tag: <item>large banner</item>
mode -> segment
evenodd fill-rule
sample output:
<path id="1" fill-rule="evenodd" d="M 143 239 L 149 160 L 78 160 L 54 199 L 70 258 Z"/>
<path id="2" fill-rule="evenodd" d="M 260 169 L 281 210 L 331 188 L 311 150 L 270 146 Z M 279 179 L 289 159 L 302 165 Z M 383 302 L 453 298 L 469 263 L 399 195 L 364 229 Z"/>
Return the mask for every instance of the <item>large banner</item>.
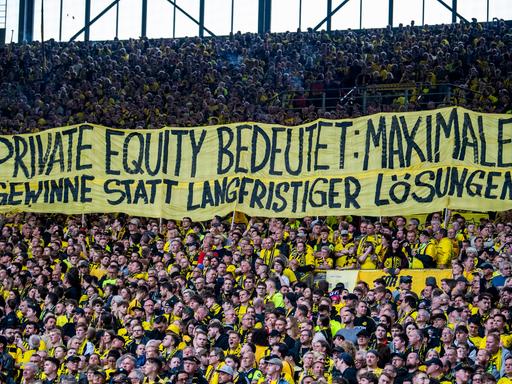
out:
<path id="1" fill-rule="evenodd" d="M 375 288 L 373 283 L 376 279 L 383 278 L 386 285 L 391 291 L 398 289 L 400 282 L 400 277 L 409 275 L 412 279 L 412 291 L 420 295 L 426 284 L 426 278 L 431 277 L 435 278 L 438 286 L 441 286 L 441 280 L 447 278 L 452 278 L 452 269 L 402 269 L 398 275 L 390 275 L 381 270 L 327 270 L 325 278 L 328 283 L 331 290 L 335 287 L 337 283 L 343 283 L 351 293 L 359 281 L 363 281 L 369 284 L 370 288 Z"/>
<path id="2" fill-rule="evenodd" d="M 86 124 L 53 129 L 30 135 L 0 136 L 0 212 L 20 210 L 24 211 L 69 213 L 116 212 L 167 218 L 191 217 L 195 220 L 208 220 L 214 214 L 225 215 L 235 210 L 257 216 L 300 217 L 307 215 L 386 215 L 424 213 L 447 208 L 480 211 L 500 211 L 512 208 L 512 117 L 508 115 L 479 114 L 460 108 L 447 108 L 441 110 L 394 114 L 380 114 L 348 120 L 331 121 L 323 120 L 295 127 L 250 123 L 188 128 L 164 128 L 157 130 L 121 130 Z"/>

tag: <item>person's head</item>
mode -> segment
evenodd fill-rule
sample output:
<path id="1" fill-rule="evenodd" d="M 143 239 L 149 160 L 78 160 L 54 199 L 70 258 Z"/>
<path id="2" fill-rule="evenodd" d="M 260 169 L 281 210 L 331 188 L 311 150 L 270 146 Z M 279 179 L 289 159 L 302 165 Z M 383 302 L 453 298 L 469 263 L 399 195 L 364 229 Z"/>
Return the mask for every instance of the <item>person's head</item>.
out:
<path id="1" fill-rule="evenodd" d="M 22 375 L 24 380 L 28 382 L 29 381 L 34 380 L 37 374 L 39 369 L 37 365 L 29 362 L 29 363 L 24 364 L 23 371 Z"/>
<path id="2" fill-rule="evenodd" d="M 144 380 L 145 376 L 143 370 L 141 369 L 133 369 L 128 375 L 128 380 L 129 380 L 131 384 L 141 384 Z"/>
<path id="3" fill-rule="evenodd" d="M 455 366 L 454 371 L 455 369 L 455 380 L 459 383 L 467 383 L 473 370 L 469 366 L 462 364 L 458 364 L 460 365 Z"/>
<path id="4" fill-rule="evenodd" d="M 44 362 L 43 369 L 44 372 L 47 377 L 52 377 L 57 373 L 58 369 L 60 366 L 60 362 L 56 359 L 53 357 L 47 357 Z"/>
<path id="5" fill-rule="evenodd" d="M 418 352 L 412 351 L 408 353 L 406 357 L 406 367 L 410 370 L 414 370 L 418 368 L 420 362 L 420 358 L 419 357 Z"/>
<path id="6" fill-rule="evenodd" d="M 157 358 L 149 357 L 151 358 L 147 358 L 145 363 L 143 367 L 143 371 L 145 375 L 149 377 L 153 377 L 159 374 L 162 367 L 162 361 Z"/>
<path id="7" fill-rule="evenodd" d="M 120 367 L 128 372 L 128 375 L 136 366 L 136 360 L 134 356 L 130 354 L 127 354 L 120 357 Z"/>
<path id="8" fill-rule="evenodd" d="M 394 378 L 388 373 L 383 371 L 379 377 L 378 382 L 378 384 L 393 384 L 394 380 Z"/>
<path id="9" fill-rule="evenodd" d="M 278 376 L 280 375 L 283 367 L 283 363 L 282 363 L 281 359 L 277 358 L 273 358 L 267 359 L 266 364 L 267 362 L 266 369 L 266 373 L 269 377 Z"/>
<path id="10" fill-rule="evenodd" d="M 217 374 L 218 372 L 218 383 L 220 384 L 224 384 L 232 381 L 235 374 L 235 373 L 234 369 L 230 366 L 226 364 L 225 364 L 216 370 Z"/>
<path id="11" fill-rule="evenodd" d="M 199 363 L 196 357 L 194 356 L 188 356 L 190 357 L 185 357 L 183 360 L 183 365 L 184 371 L 191 375 L 195 374 L 198 368 L 198 363 Z"/>
<path id="12" fill-rule="evenodd" d="M 369 350 L 366 355 L 366 364 L 369 368 L 373 369 L 377 368 L 380 358 L 380 357 L 379 353 L 375 350 Z"/>
<path id="13" fill-rule="evenodd" d="M 491 356 L 493 355 L 499 350 L 500 346 L 500 338 L 499 334 L 491 333 L 487 335 L 485 348 L 489 353 Z"/>
<path id="14" fill-rule="evenodd" d="M 413 376 L 412 380 L 412 384 L 428 384 L 430 381 L 429 377 L 425 372 L 419 371 Z"/>

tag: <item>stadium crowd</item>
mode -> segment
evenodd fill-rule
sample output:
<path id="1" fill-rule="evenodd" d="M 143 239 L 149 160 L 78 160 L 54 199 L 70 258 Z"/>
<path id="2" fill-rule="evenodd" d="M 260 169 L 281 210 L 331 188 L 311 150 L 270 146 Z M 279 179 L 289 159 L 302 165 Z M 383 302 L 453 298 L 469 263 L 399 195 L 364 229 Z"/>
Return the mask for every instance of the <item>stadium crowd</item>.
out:
<path id="1" fill-rule="evenodd" d="M 501 20 L 490 23 L 476 23 L 429 26 L 411 26 L 373 30 L 268 34 L 237 34 L 225 37 L 90 42 L 11 44 L 0 49 L 0 126 L 3 133 L 24 133 L 47 128 L 87 122 L 122 128 L 159 128 L 163 126 L 190 126 L 220 124 L 231 122 L 254 121 L 292 125 L 323 118 L 356 117 L 366 113 L 413 110 L 455 105 L 463 106 L 476 111 L 503 113 L 510 112 L 512 32 L 510 25 Z M 401 96 L 393 97 L 370 86 L 398 83 Z M 368 87 L 366 103 L 358 90 L 345 97 L 354 86 Z M 400 86 L 414 84 L 406 98 Z"/>
<path id="2" fill-rule="evenodd" d="M 211 383 L 215 384 L 408 383 L 510 383 L 512 379 L 512 318 L 511 314 L 512 286 L 512 224 L 504 219 L 483 219 L 477 224 L 456 213 L 446 217 L 437 211 L 420 223 L 418 219 L 397 217 L 374 220 L 355 217 L 332 218 L 274 219 L 215 217 L 208 223 L 195 223 L 186 217 L 179 221 L 111 215 L 66 216 L 60 215 L 13 214 L 0 217 L 0 382 L 31 384 L 111 384 Z M 389 279 L 382 277 L 372 281 L 357 281 L 351 291 L 341 283 L 332 286 L 315 276 L 320 270 L 382 269 L 387 276 L 400 276 L 397 286 L 387 286 Z M 431 269 L 420 283 L 421 292 L 414 292 L 408 268 L 451 269 L 451 277 L 439 279 Z"/>

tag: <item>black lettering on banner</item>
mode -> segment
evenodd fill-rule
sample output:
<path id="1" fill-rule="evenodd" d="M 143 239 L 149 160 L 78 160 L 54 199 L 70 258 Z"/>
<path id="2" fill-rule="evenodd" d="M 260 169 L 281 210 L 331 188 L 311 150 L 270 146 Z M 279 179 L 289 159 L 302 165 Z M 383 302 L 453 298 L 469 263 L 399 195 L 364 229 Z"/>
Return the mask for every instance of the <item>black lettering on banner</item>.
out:
<path id="1" fill-rule="evenodd" d="M 124 136 L 124 132 L 110 129 L 107 128 L 105 132 L 105 163 L 106 175 L 120 175 L 120 170 L 112 169 L 112 159 L 119 155 L 119 152 L 112 149 L 112 136 Z"/>
<path id="2" fill-rule="evenodd" d="M 318 190 L 316 188 L 318 183 L 327 184 L 328 184 L 328 180 L 325 178 L 317 178 L 312 182 L 311 189 L 310 191 L 308 200 L 311 207 L 316 208 L 326 206 L 327 202 L 327 196 L 326 192 L 321 189 L 323 187 L 319 187 Z M 315 195 L 319 196 L 319 200 L 315 200 Z"/>
<path id="3" fill-rule="evenodd" d="M 236 177 L 230 180 L 227 184 L 226 190 L 225 193 L 225 199 L 226 203 L 233 203 L 237 200 L 238 196 L 238 189 L 240 185 L 240 178 Z"/>
<path id="4" fill-rule="evenodd" d="M 187 210 L 192 211 L 199 209 L 201 205 L 197 203 L 198 204 L 194 204 L 194 185 L 196 185 L 192 182 L 188 183 L 188 191 L 187 206 Z"/>
<path id="5" fill-rule="evenodd" d="M 272 127 L 272 149 L 270 152 L 270 158 L 269 169 L 268 171 L 269 175 L 277 176 L 281 176 L 284 172 L 280 170 L 276 170 L 276 160 L 277 154 L 283 152 L 283 149 L 278 146 L 278 139 L 280 133 L 285 131 L 286 129 L 282 127 Z"/>
<path id="6" fill-rule="evenodd" d="M 254 174 L 258 172 L 263 169 L 266 165 L 270 156 L 271 143 L 270 139 L 266 133 L 262 128 L 257 125 L 253 125 L 253 131 L 251 147 L 251 165 L 250 172 Z M 262 159 L 259 164 L 256 163 L 257 159 L 257 154 L 261 152 L 258 151 L 262 151 L 264 154 Z M 260 137 L 263 141 L 259 140 Z"/>
<path id="7" fill-rule="evenodd" d="M 214 197 L 212 205 L 217 207 L 226 202 L 227 188 L 227 181 L 228 181 L 227 177 L 225 177 L 221 179 L 223 180 L 214 180 Z"/>
<path id="8" fill-rule="evenodd" d="M 477 115 L 478 131 L 478 136 L 480 140 L 480 164 L 484 166 L 495 167 L 497 163 L 493 162 L 489 162 L 487 159 L 487 145 L 484 126 L 483 121 L 483 116 L 479 115 L 478 117 Z"/>
<path id="9" fill-rule="evenodd" d="M 483 186 L 480 184 L 472 183 L 475 178 L 482 180 L 485 178 L 485 172 L 482 170 L 476 170 L 470 174 L 467 180 L 466 187 L 467 194 L 472 197 L 477 196 L 482 196 L 482 192 Z"/>
<path id="10" fill-rule="evenodd" d="M 292 194 L 292 206 L 291 211 L 294 213 L 298 212 L 297 211 L 297 207 L 298 197 L 299 187 L 302 186 L 303 183 L 300 181 L 294 181 L 290 183 L 290 185 L 293 191 Z"/>
<path id="11" fill-rule="evenodd" d="M 10 205 L 14 206 L 23 205 L 30 207 L 35 204 L 67 204 L 73 202 L 87 203 L 93 201 L 87 194 L 92 190 L 86 183 L 95 179 L 90 175 L 77 175 L 72 177 L 67 177 L 50 180 L 41 180 L 36 183 L 28 181 L 22 182 L 0 183 L 0 205 Z"/>
<path id="12" fill-rule="evenodd" d="M 144 173 L 142 167 L 144 152 L 143 154 L 144 142 L 144 138 L 142 134 L 138 132 L 130 132 L 125 138 L 123 145 L 123 168 L 125 172 L 131 175 L 140 174 Z M 130 143 L 131 143 L 133 138 L 136 138 L 138 141 L 138 145 L 135 150 L 129 150 Z M 128 164 L 128 155 L 135 152 L 136 158 L 132 160 L 131 164 Z M 130 167 L 132 164 L 133 168 Z"/>
<path id="13" fill-rule="evenodd" d="M 395 175 L 392 176 L 392 181 L 394 181 L 389 191 L 389 195 L 392 201 L 396 204 L 401 204 L 405 202 L 409 196 L 410 191 L 411 187 L 410 183 L 407 181 L 410 177 L 410 173 L 406 173 L 403 177 L 403 180 L 399 181 L 397 176 Z"/>
<path id="14" fill-rule="evenodd" d="M 500 200 L 507 201 L 511 201 L 512 199 L 512 173 L 508 171 L 509 172 L 505 172 L 505 178 L 502 189 L 502 192 L 500 196 Z"/>
<path id="15" fill-rule="evenodd" d="M 357 178 L 351 176 L 345 177 L 345 208 L 349 209 L 352 205 L 356 209 L 360 209 L 360 205 L 357 200 L 357 199 L 361 191 L 361 184 Z M 351 189 L 353 185 L 354 189 Z"/>
<path id="16" fill-rule="evenodd" d="M 296 141 L 298 145 L 297 151 L 298 155 L 297 164 L 296 170 L 291 168 L 291 163 L 290 156 L 291 146 L 294 140 L 292 138 L 293 130 L 288 128 L 287 133 L 287 142 L 285 150 L 284 158 L 285 168 L 288 174 L 295 176 L 300 175 L 303 165 L 303 147 L 304 131 L 302 128 L 298 128 L 298 138 Z"/>
<path id="17" fill-rule="evenodd" d="M 391 121 L 391 125 L 389 135 L 389 141 L 388 139 L 389 149 L 388 162 L 387 167 L 391 169 L 395 169 L 394 158 L 396 155 L 398 158 L 399 167 L 402 168 L 405 166 L 404 151 L 403 145 L 402 132 L 399 120 L 397 116 L 393 116 Z M 405 124 L 405 131 L 406 127 L 405 119 L 402 119 L 402 124 Z"/>
<path id="18" fill-rule="evenodd" d="M 133 195 L 133 204 L 141 204 L 141 200 L 143 202 L 142 203 L 147 205 L 149 201 L 148 199 L 148 195 L 146 190 L 144 180 L 139 180 L 137 181 L 136 182 L 136 186 Z"/>
<path id="19" fill-rule="evenodd" d="M 67 162 L 67 166 L 66 168 L 67 172 L 71 172 L 73 167 L 73 152 L 75 151 L 74 144 L 74 136 L 77 132 L 79 130 L 75 127 L 71 127 L 73 128 L 63 130 L 62 133 L 63 136 L 67 136 L 68 140 L 67 141 L 67 157 L 66 155 Z"/>
<path id="20" fill-rule="evenodd" d="M 10 188 L 9 199 L 7 203 L 9 205 L 11 205 L 16 206 L 21 204 L 22 203 L 22 199 L 17 197 L 21 197 L 24 193 L 21 191 L 17 191 L 16 188 L 17 187 L 22 185 L 22 183 L 10 183 Z"/>
<path id="21" fill-rule="evenodd" d="M 449 167 L 445 169 L 441 168 L 437 169 L 436 174 L 436 180 L 435 184 L 436 196 L 438 198 L 444 197 L 447 193 L 449 188 L 450 181 L 451 167 Z M 444 179 L 444 183 L 443 185 L 443 181 Z"/>
<path id="22" fill-rule="evenodd" d="M 449 116 L 448 122 L 446 122 L 441 112 L 436 113 L 435 143 L 435 151 L 434 162 L 440 162 L 441 133 L 445 134 L 444 135 L 444 139 L 450 139 L 451 136 L 454 135 L 454 146 L 452 156 L 453 159 L 458 159 L 460 155 L 460 148 L 461 144 L 458 118 L 457 109 L 453 108 Z"/>
<path id="23" fill-rule="evenodd" d="M 426 161 L 425 156 L 421 148 L 416 141 L 415 138 L 421 125 L 422 119 L 420 115 L 411 131 L 409 131 L 406 119 L 402 116 L 400 120 L 403 133 L 406 144 L 405 161 L 405 166 L 407 167 L 411 166 L 412 162 L 412 154 L 413 150 L 417 154 L 418 158 L 421 162 Z M 430 141 L 429 137 L 426 141 Z M 403 167 L 403 165 L 400 166 Z"/>
<path id="24" fill-rule="evenodd" d="M 196 175 L 197 163 L 197 159 L 205 139 L 207 131 L 203 129 L 201 132 L 200 136 L 198 141 L 196 141 L 195 132 L 197 131 L 193 130 L 190 130 L 190 136 L 192 151 L 192 158 L 191 177 L 195 177 Z"/>
<path id="25" fill-rule="evenodd" d="M 78 137 L 76 149 L 76 155 L 75 166 L 77 171 L 85 170 L 88 169 L 92 169 L 92 163 L 83 163 L 83 152 L 92 149 L 92 144 L 83 144 L 84 138 L 84 133 L 87 131 L 93 131 L 93 127 L 89 125 L 80 125 L 78 132 Z"/>
<path id="26" fill-rule="evenodd" d="M 164 140 L 163 150 L 162 169 L 162 173 L 167 176 L 168 171 L 168 167 L 169 147 L 169 143 L 170 131 L 165 129 L 164 133 L 163 142 Z"/>
<path id="27" fill-rule="evenodd" d="M 176 158 L 174 176 L 178 177 L 180 175 L 181 167 L 181 160 L 183 152 L 183 136 L 188 135 L 189 130 L 171 130 L 171 134 L 175 136 L 177 141 L 176 144 Z"/>
<path id="28" fill-rule="evenodd" d="M 249 196 L 250 192 L 247 187 L 247 184 L 252 183 L 253 179 L 247 177 L 243 177 L 240 183 L 240 188 L 238 194 L 238 204 L 243 204 L 245 196 Z"/>
<path id="29" fill-rule="evenodd" d="M 250 130 L 253 126 L 246 124 L 236 126 L 237 131 L 236 152 L 236 156 L 235 167 L 234 171 L 237 173 L 247 173 L 248 169 L 241 166 L 241 160 L 244 156 L 243 153 L 248 151 L 248 147 L 242 145 L 243 141 L 242 132 L 244 130 Z"/>
<path id="30" fill-rule="evenodd" d="M 474 130 L 472 121 L 471 117 L 468 113 L 464 113 L 463 127 L 462 132 L 462 137 L 461 150 L 460 154 L 459 159 L 463 161 L 465 159 L 467 147 L 471 147 L 473 150 L 473 157 L 472 161 L 477 165 L 479 161 L 478 148 L 478 141 Z"/>
<path id="31" fill-rule="evenodd" d="M 335 126 L 339 128 L 340 128 L 339 151 L 339 169 L 344 169 L 345 167 L 345 150 L 346 138 L 347 128 L 353 126 L 353 122 L 343 121 L 345 122 L 336 123 Z"/>
<path id="32" fill-rule="evenodd" d="M 283 193 L 285 194 L 289 191 L 290 186 L 288 182 L 283 182 L 285 183 L 279 183 L 276 185 L 275 192 L 275 200 L 279 200 L 278 201 L 273 203 L 272 208 L 273 212 L 279 213 L 285 210 L 287 206 L 287 201 L 285 197 L 284 198 Z"/>
<path id="33" fill-rule="evenodd" d="M 313 138 L 314 132 L 317 128 L 317 124 L 315 123 L 305 128 L 305 130 L 308 134 L 308 140 L 307 161 L 307 172 L 310 172 L 312 169 L 312 160 L 311 155 L 313 152 Z"/>
<path id="34" fill-rule="evenodd" d="M 28 138 L 29 150 L 31 155 L 30 156 L 30 167 L 31 171 L 30 174 L 30 178 L 33 178 L 37 172 L 36 161 L 37 156 L 35 142 L 35 137 L 33 136 L 29 136 Z"/>
<path id="35" fill-rule="evenodd" d="M 340 203 L 336 201 L 339 196 L 339 192 L 336 191 L 336 184 L 338 184 L 342 182 L 342 178 L 335 178 L 331 179 L 329 184 L 328 199 L 328 206 L 330 209 L 334 209 L 341 208 L 341 203 Z"/>
<path id="36" fill-rule="evenodd" d="M 491 171 L 487 173 L 487 179 L 486 186 L 484 194 L 484 197 L 488 199 L 497 199 L 498 197 L 497 195 L 492 193 L 492 192 L 498 188 L 498 184 L 494 183 L 493 179 L 501 176 L 500 172 Z"/>
<path id="37" fill-rule="evenodd" d="M 161 164 L 162 158 L 162 154 L 164 142 L 163 137 L 163 132 L 159 132 L 158 135 L 157 151 L 156 158 L 157 158 L 156 163 L 153 170 L 150 163 L 151 157 L 151 153 L 153 152 L 153 148 L 151 144 L 152 138 L 152 133 L 146 133 L 145 144 L 144 146 L 143 144 L 144 150 L 145 170 L 151 176 L 155 176 L 160 173 Z"/>
<path id="38" fill-rule="evenodd" d="M 43 191 L 44 186 L 43 185 L 43 181 L 39 181 L 38 184 L 37 188 L 33 188 L 35 189 L 25 187 L 25 205 L 29 206 L 29 208 L 32 204 L 37 203 L 37 202 Z"/>
<path id="39" fill-rule="evenodd" d="M 380 172 L 377 176 L 376 186 L 375 197 L 374 201 L 375 205 L 379 207 L 379 206 L 388 205 L 390 204 L 389 200 L 381 198 L 382 192 L 382 188 L 384 175 Z"/>
<path id="40" fill-rule="evenodd" d="M 217 170 L 217 174 L 220 175 L 225 174 L 229 172 L 234 163 L 234 156 L 229 148 L 233 142 L 234 136 L 231 128 L 226 126 L 221 127 L 217 128 L 218 142 L 218 151 Z M 227 165 L 224 165 L 224 157 L 227 157 L 228 161 Z M 225 144 L 224 137 L 225 133 L 227 136 L 227 141 Z"/>
<path id="41" fill-rule="evenodd" d="M 432 142 L 433 138 L 432 131 L 432 116 L 433 115 L 429 114 L 426 117 L 426 123 L 425 127 L 426 133 L 425 137 L 426 139 L 426 143 L 427 161 L 432 162 L 434 162 L 432 148 Z"/>
<path id="42" fill-rule="evenodd" d="M 369 164 L 369 155 L 373 152 L 373 148 L 381 147 L 381 168 L 386 168 L 388 162 L 387 159 L 387 153 L 386 120 L 384 116 L 381 116 L 379 119 L 378 129 L 375 129 L 374 123 L 372 119 L 368 119 L 367 125 L 365 147 L 365 155 L 363 165 L 363 170 L 368 170 Z"/>
<path id="43" fill-rule="evenodd" d="M 459 169 L 452 166 L 450 174 L 450 186 L 449 195 L 453 197 L 456 190 L 456 196 L 460 198 L 463 196 L 464 190 L 465 185 L 468 172 L 468 169 L 466 168 L 463 169 L 459 178 Z"/>
<path id="44" fill-rule="evenodd" d="M 505 152 L 508 154 L 512 153 L 512 148 L 510 148 L 506 151 L 504 151 L 504 145 L 512 143 L 512 124 L 512 117 L 507 119 L 498 119 L 498 139 L 497 137 L 498 144 L 498 150 L 497 159 L 498 167 L 512 167 L 512 162 L 505 162 L 503 157 Z M 506 126 L 508 129 L 508 136 L 504 137 L 504 130 Z"/>
<path id="45" fill-rule="evenodd" d="M 61 134 L 57 131 L 55 135 L 55 140 L 52 151 L 49 158 L 47 168 L 45 174 L 50 175 L 52 171 L 55 163 L 59 165 L 60 172 L 64 172 L 65 167 L 64 162 L 64 151 Z"/>
<path id="46" fill-rule="evenodd" d="M 428 170 L 421 172 L 415 176 L 414 183 L 416 187 L 424 188 L 426 190 L 423 194 L 415 191 L 413 191 L 412 196 L 415 201 L 421 203 L 428 203 L 432 202 L 435 196 L 435 188 L 431 182 L 435 180 L 435 173 L 430 170 Z M 427 178 L 427 180 L 423 179 Z"/>
<path id="47" fill-rule="evenodd" d="M 36 135 L 37 150 L 38 156 L 38 170 L 37 174 L 42 175 L 49 161 L 51 155 L 52 149 L 51 151 L 53 140 L 53 136 L 49 132 L 47 135 L 47 145 L 43 156 L 43 151 L 42 134 Z"/>
<path id="48" fill-rule="evenodd" d="M 173 188 L 174 187 L 178 185 L 178 181 L 175 180 L 165 179 L 164 178 L 163 182 L 166 188 L 165 191 L 165 204 L 170 204 L 172 200 L 172 196 Z"/>
<path id="49" fill-rule="evenodd" d="M 95 178 L 94 176 L 90 175 L 81 175 L 80 201 L 82 203 L 90 203 L 92 202 L 92 198 L 88 195 L 92 190 L 93 189 L 86 184 L 90 181 L 91 183 Z"/>
<path id="50" fill-rule="evenodd" d="M 328 145 L 320 142 L 322 128 L 325 127 L 331 127 L 332 129 L 333 123 L 329 122 L 320 121 L 318 124 L 315 149 L 315 160 L 314 169 L 315 171 L 322 170 L 327 170 L 329 169 L 329 165 L 325 164 L 321 164 L 319 163 L 319 159 L 320 151 L 324 150 L 328 148 Z"/>
<path id="51" fill-rule="evenodd" d="M 13 173 L 13 177 L 18 177 L 19 168 L 23 173 L 25 178 L 29 178 L 30 176 L 27 168 L 25 163 L 23 159 L 27 152 L 27 145 L 26 140 L 21 136 L 17 135 L 13 137 L 15 152 L 14 164 Z"/>
<path id="52" fill-rule="evenodd" d="M 107 197 L 107 202 L 111 205 L 118 205 L 122 203 L 126 196 L 126 194 L 123 188 L 117 188 L 121 186 L 121 182 L 119 180 L 115 179 L 110 179 L 105 181 L 104 186 L 104 191 L 107 195 L 118 194 L 118 198 L 116 199 L 108 199 Z"/>
<path id="53" fill-rule="evenodd" d="M 5 147 L 5 151 L 1 150 L 0 149 L 0 153 L 5 153 L 5 157 L 0 158 L 0 165 L 6 162 L 12 157 L 14 153 L 14 149 L 12 143 L 7 138 L 1 137 L 0 138 L 0 144 L 1 144 Z"/>
<path id="54" fill-rule="evenodd" d="M 279 134 L 285 131 L 285 128 L 281 127 L 272 127 L 272 148 L 270 154 L 269 175 L 279 176 L 284 173 L 280 170 L 276 170 L 275 166 L 276 164 L 276 160 L 277 154 L 281 153 L 283 149 L 278 146 L 278 140 Z"/>
<path id="55" fill-rule="evenodd" d="M 266 193 L 267 189 L 265 185 L 261 180 L 257 179 L 253 180 L 254 184 L 250 200 L 250 205 L 253 209 L 256 205 L 259 209 L 263 209 L 264 205 L 262 201 Z"/>
<path id="56" fill-rule="evenodd" d="M 203 184 L 202 193 L 201 208 L 203 209 L 207 207 L 209 207 L 216 206 L 212 193 L 210 186 L 210 184 L 207 180 Z"/>
<path id="57" fill-rule="evenodd" d="M 273 195 L 274 195 L 274 191 L 275 183 L 273 182 L 269 182 L 268 185 L 268 190 L 266 194 L 267 196 L 267 200 L 265 205 L 265 209 L 268 210 L 272 209 L 271 208 Z"/>

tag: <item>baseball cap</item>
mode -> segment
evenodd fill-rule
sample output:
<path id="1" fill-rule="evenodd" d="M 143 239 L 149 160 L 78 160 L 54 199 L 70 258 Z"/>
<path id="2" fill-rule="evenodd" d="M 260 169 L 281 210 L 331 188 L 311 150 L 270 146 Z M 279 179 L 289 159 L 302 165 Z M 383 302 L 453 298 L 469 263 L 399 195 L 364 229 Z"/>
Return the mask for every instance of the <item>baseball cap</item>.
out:
<path id="1" fill-rule="evenodd" d="M 486 262 L 481 265 L 481 269 L 493 269 L 494 271 L 494 266 L 490 263 Z"/>
<path id="2" fill-rule="evenodd" d="M 234 376 L 234 372 L 233 368 L 232 368 L 228 365 L 227 364 L 223 364 L 223 365 L 215 371 L 220 372 L 222 372 L 232 376 Z"/>
<path id="3" fill-rule="evenodd" d="M 270 364 L 276 365 L 282 368 L 283 366 L 281 359 L 277 358 L 278 357 L 274 357 L 267 360 L 267 363 Z"/>
<path id="4" fill-rule="evenodd" d="M 442 368 L 444 367 L 443 363 L 442 362 L 439 358 L 433 358 L 431 359 L 426 361 L 425 364 L 426 366 L 437 365 Z"/>
<path id="5" fill-rule="evenodd" d="M 408 276 L 400 276 L 399 282 L 402 283 L 412 283 L 412 277 L 407 275 Z"/>
<path id="6" fill-rule="evenodd" d="M 347 365 L 352 366 L 354 365 L 354 360 L 351 355 L 345 352 L 343 352 L 338 355 L 338 358 L 346 363 Z"/>
<path id="7" fill-rule="evenodd" d="M 454 367 L 454 371 L 456 372 L 460 370 L 465 370 L 470 373 L 474 372 L 473 371 L 473 368 L 470 366 L 466 364 L 458 364 Z"/>

